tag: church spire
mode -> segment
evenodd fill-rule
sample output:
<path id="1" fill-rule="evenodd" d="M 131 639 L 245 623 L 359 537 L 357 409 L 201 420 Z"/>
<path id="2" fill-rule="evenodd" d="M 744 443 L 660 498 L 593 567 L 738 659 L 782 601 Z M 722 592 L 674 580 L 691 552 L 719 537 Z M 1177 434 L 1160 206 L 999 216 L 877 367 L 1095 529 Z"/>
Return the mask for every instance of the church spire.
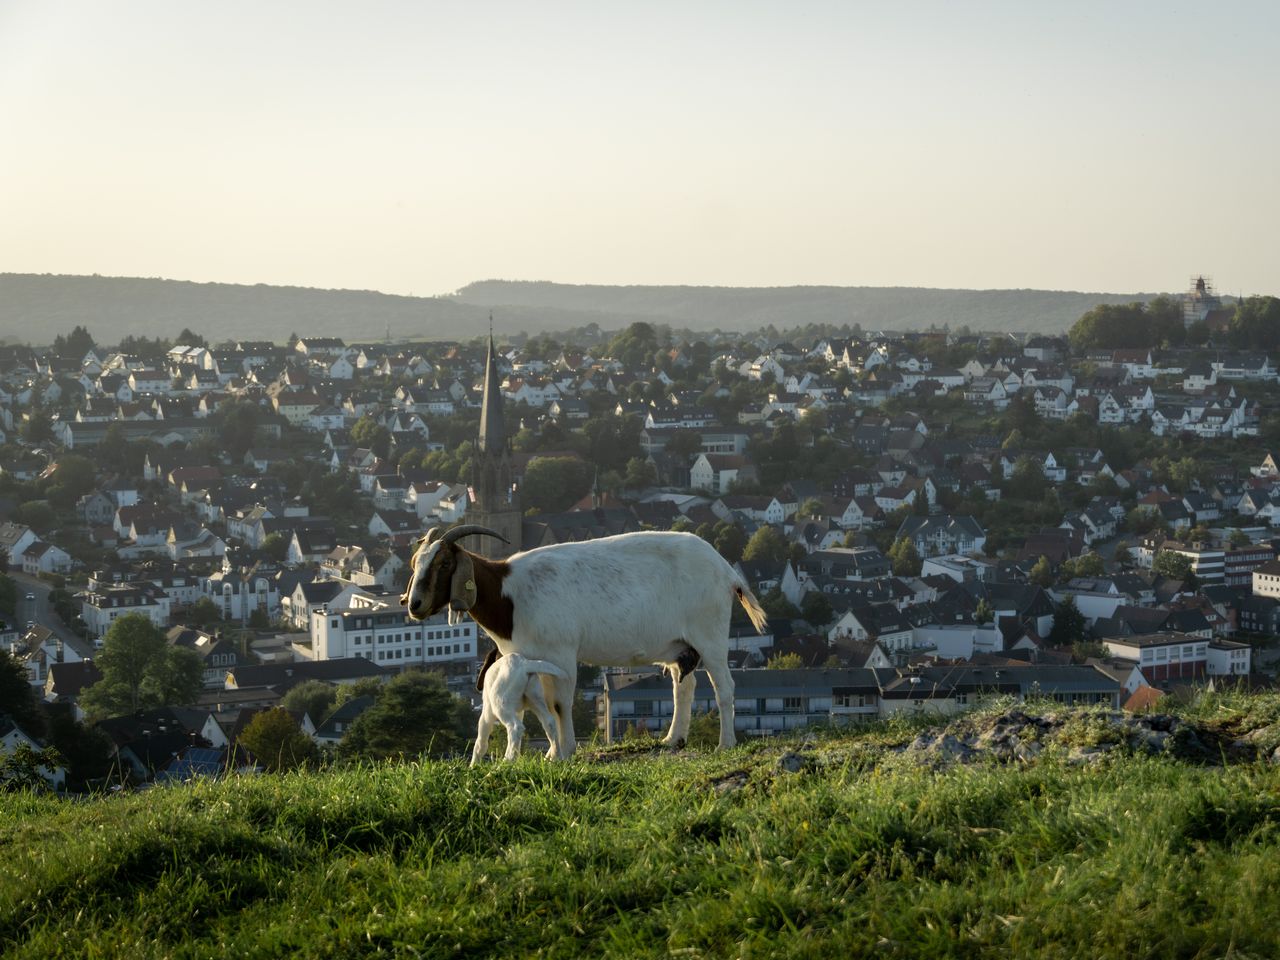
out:
<path id="1" fill-rule="evenodd" d="M 500 388 L 500 375 L 497 366 L 492 330 L 492 317 L 489 318 L 491 325 L 486 362 L 486 368 L 478 440 L 478 451 L 482 453 L 491 452 L 497 453 L 505 448 L 507 440 L 505 422 L 503 414 L 503 400 Z"/>

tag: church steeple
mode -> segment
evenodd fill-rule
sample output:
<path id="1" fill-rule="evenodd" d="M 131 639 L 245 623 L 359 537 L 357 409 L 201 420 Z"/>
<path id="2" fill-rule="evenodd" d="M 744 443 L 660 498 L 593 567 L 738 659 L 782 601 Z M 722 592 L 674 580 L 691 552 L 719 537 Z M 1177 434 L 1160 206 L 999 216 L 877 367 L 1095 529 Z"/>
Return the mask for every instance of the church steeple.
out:
<path id="1" fill-rule="evenodd" d="M 486 362 L 485 378 L 478 438 L 477 449 L 481 454 L 488 452 L 498 453 L 505 449 L 507 441 L 505 421 L 503 414 L 503 400 L 500 388 L 501 377 L 497 365 L 492 333 L 490 329 Z"/>
<path id="2" fill-rule="evenodd" d="M 486 538 L 467 548 L 492 558 L 504 557 L 521 548 L 523 519 L 519 494 L 513 484 L 512 452 L 504 415 L 504 402 L 500 387 L 501 375 L 498 369 L 493 337 L 491 316 L 479 428 L 471 472 L 471 504 L 466 513 L 466 521 L 488 527 L 501 533 L 511 542 L 506 546 L 496 539 Z"/>

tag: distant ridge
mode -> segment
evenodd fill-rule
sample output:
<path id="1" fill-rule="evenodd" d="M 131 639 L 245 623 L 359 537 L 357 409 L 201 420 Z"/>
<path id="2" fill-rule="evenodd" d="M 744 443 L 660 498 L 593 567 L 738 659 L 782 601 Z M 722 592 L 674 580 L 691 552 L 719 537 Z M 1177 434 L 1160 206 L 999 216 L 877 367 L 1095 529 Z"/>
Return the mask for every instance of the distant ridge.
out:
<path id="1" fill-rule="evenodd" d="M 389 329 L 393 339 L 455 339 L 480 335 L 486 330 L 489 310 L 500 314 L 500 329 L 536 333 L 595 324 L 608 331 L 641 320 L 695 330 L 752 330 L 772 324 L 780 330 L 812 323 L 861 324 L 864 329 L 920 330 L 934 324 L 994 331 L 1061 332 L 1094 305 L 1148 299 L 1150 295 L 1021 290 L 963 290 L 814 286 L 758 288 L 682 286 L 594 286 L 498 280 L 475 282 L 448 296 L 412 297 L 364 291 L 196 282 L 148 278 L 15 274 L 0 274 L 0 339 L 44 345 L 76 325 L 84 325 L 100 343 L 115 343 L 128 334 L 174 338 L 185 326 L 215 341 L 233 338 L 284 340 L 292 333 L 342 337 L 350 342 L 380 341 Z"/>
<path id="2" fill-rule="evenodd" d="M 935 325 L 966 326 L 978 330 L 1058 333 L 1066 330 L 1085 312 L 1100 303 L 1116 304 L 1150 299 L 1154 294 L 1126 294 L 1031 290 L 976 290 L 892 287 L 797 286 L 752 288 L 697 286 L 596 286 L 516 281 L 488 280 L 469 284 L 454 295 L 457 301 L 501 309 L 511 306 L 531 317 L 571 311 L 584 322 L 593 320 L 605 328 L 622 324 L 606 322 L 605 318 L 643 319 L 694 329 L 752 330 L 772 324 L 780 330 L 812 323 L 861 324 L 864 329 L 919 330 Z"/>

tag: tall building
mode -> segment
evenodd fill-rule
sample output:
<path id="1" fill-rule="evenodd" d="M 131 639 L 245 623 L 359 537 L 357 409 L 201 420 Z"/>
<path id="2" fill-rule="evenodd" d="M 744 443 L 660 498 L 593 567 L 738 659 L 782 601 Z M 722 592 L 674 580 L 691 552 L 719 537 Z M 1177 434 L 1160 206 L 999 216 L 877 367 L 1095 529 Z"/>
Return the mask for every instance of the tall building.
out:
<path id="1" fill-rule="evenodd" d="M 503 410 L 503 399 L 500 388 L 501 376 L 497 369 L 492 333 L 489 338 L 480 424 L 471 476 L 472 502 L 466 513 L 464 522 L 486 526 L 506 536 L 510 545 L 490 537 L 469 537 L 466 548 L 489 558 L 503 558 L 521 549 L 523 516 L 518 491 L 514 488 L 510 439 L 507 432 Z"/>

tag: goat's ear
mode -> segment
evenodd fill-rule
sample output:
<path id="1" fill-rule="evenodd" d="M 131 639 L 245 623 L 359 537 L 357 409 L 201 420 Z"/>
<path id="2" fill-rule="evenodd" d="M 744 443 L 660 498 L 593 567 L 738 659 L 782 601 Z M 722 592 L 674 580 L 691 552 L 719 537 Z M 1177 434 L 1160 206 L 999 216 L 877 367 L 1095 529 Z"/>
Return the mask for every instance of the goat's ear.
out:
<path id="1" fill-rule="evenodd" d="M 470 556 L 464 551 L 458 550 L 455 555 L 456 559 L 455 571 L 451 580 L 450 595 L 450 608 L 456 611 L 469 611 L 474 605 L 477 598 L 477 590 L 474 577 L 474 567 Z"/>

